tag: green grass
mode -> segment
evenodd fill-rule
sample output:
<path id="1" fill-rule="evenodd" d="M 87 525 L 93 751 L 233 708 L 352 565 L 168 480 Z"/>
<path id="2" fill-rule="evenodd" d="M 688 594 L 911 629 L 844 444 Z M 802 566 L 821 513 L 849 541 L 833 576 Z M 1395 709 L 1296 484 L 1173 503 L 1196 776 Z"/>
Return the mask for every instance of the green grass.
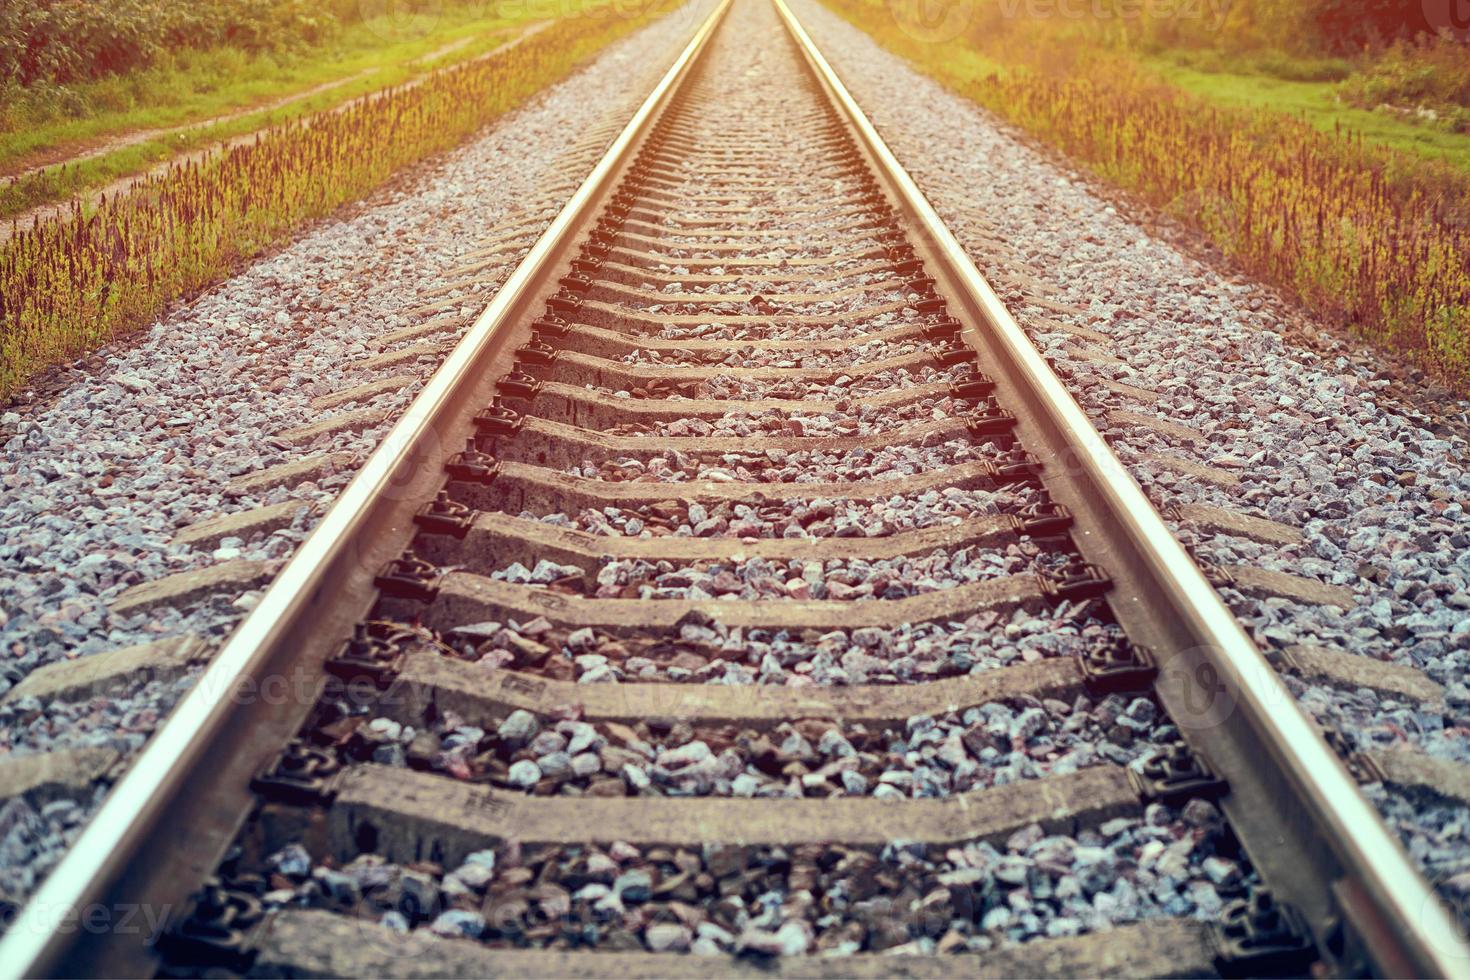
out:
<path id="1" fill-rule="evenodd" d="M 44 154 L 81 152 L 109 138 L 141 131 L 179 127 L 304 92 L 326 83 L 349 79 L 345 84 L 274 109 L 263 110 L 182 133 L 164 135 L 65 166 L 58 166 L 0 185 L 0 216 L 10 216 L 133 176 L 185 152 L 277 123 L 326 109 L 363 94 L 404 82 L 435 67 L 471 59 L 505 42 L 536 17 L 537 5 L 507 5 L 508 16 L 485 16 L 485 5 L 462 7 L 446 4 L 437 23 L 424 35 L 395 41 L 387 17 L 351 25 L 325 47 L 294 55 L 250 54 L 230 49 L 179 52 L 173 65 L 112 77 L 14 100 L 0 117 L 0 173 L 11 173 L 42 163 Z M 471 41 L 431 63 L 418 60 L 464 37 Z"/>
<path id="2" fill-rule="evenodd" d="M 1331 82 L 1294 81 L 1246 71 L 1201 71 L 1167 54 L 1143 55 L 1137 48 L 1089 43 L 1060 44 L 1053 23 L 1022 24 L 1000 37 L 994 30 L 972 31 L 947 42 L 928 43 L 897 21 L 885 0 L 822 0 L 825 4 L 935 79 L 1066 155 L 1097 178 L 1195 228 L 1257 279 L 1282 287 L 1317 315 L 1373 344 L 1405 355 L 1463 394 L 1470 386 L 1470 138 L 1338 103 Z M 1003 63 L 1000 71 L 989 71 L 975 51 Z"/>
<path id="3" fill-rule="evenodd" d="M 75 200 L 59 218 L 23 228 L 0 244 L 0 400 L 49 366 L 66 361 L 153 321 L 174 300 L 196 294 L 305 224 L 371 192 L 404 168 L 449 149 L 574 71 L 608 44 L 666 13 L 677 0 L 655 0 L 635 12 L 593 0 L 583 14 L 560 16 L 544 30 L 490 58 L 459 64 L 414 86 L 396 86 L 378 97 L 281 125 L 201 161 L 176 161 L 120 193 L 109 195 L 85 209 Z"/>
<path id="4" fill-rule="evenodd" d="M 1356 67 L 1348 59 L 1292 55 L 1276 50 L 1252 51 L 1231 51 L 1215 48 L 1178 48 L 1156 47 L 1146 50 L 1145 54 L 1166 59 L 1180 67 L 1213 74 L 1258 75 L 1284 80 L 1315 82 L 1339 82 L 1351 77 Z"/>
<path id="5" fill-rule="evenodd" d="M 1400 118 L 1385 112 L 1360 109 L 1338 100 L 1335 83 L 1324 81 L 1298 81 L 1245 72 L 1206 71 L 1181 65 L 1174 59 L 1160 55 L 1141 59 L 1142 64 L 1178 88 L 1224 106 L 1261 108 L 1300 118 L 1321 131 L 1331 132 L 1339 128 L 1361 134 L 1366 141 L 1446 162 L 1470 173 L 1470 135 L 1456 134 Z"/>

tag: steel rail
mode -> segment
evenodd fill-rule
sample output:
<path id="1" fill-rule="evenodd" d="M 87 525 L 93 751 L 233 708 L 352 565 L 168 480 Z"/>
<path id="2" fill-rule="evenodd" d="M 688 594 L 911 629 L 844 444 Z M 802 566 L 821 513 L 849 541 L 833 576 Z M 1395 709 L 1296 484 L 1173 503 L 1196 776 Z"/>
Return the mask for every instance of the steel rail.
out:
<path id="1" fill-rule="evenodd" d="M 412 514 L 441 485 L 443 460 L 465 441 L 474 407 L 489 403 L 494 375 L 487 367 L 506 349 L 513 326 L 552 291 L 575 243 L 691 69 L 732 2 L 721 0 L 609 149 L 368 460 L 112 791 L 76 842 L 13 922 L 0 944 L 0 976 L 151 975 L 158 969 L 146 935 L 212 872 L 250 808 L 249 779 L 295 732 L 314 703 L 327 654 L 346 639 L 373 599 L 373 572 L 401 551 L 413 533 Z"/>
<path id="2" fill-rule="evenodd" d="M 772 0 L 805 59 L 856 134 L 918 238 L 932 269 L 981 330 L 976 350 L 1009 392 L 1027 403 L 1053 454 L 1046 471 L 1049 490 L 1058 479 L 1075 498 L 1079 546 L 1089 558 L 1103 555 L 1116 581 L 1114 611 L 1133 639 L 1154 638 L 1161 668 L 1159 695 L 1188 738 L 1231 782 L 1225 804 L 1239 835 L 1277 894 L 1306 910 L 1320 950 L 1341 969 L 1356 970 L 1355 953 L 1366 955 L 1379 976 L 1470 976 L 1470 945 L 1400 845 L 1141 489 L 1065 388 L 876 130 L 784 0 Z"/>

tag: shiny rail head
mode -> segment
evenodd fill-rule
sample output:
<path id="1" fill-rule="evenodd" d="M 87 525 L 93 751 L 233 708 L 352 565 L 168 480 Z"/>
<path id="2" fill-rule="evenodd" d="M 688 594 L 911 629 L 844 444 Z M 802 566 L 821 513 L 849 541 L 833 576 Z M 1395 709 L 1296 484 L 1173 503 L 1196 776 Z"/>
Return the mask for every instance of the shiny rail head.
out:
<path id="1" fill-rule="evenodd" d="M 784 0 L 771 0 L 813 71 L 854 130 L 912 223 L 911 232 L 928 245 L 932 261 L 942 264 L 970 311 L 989 328 L 998 354 L 1014 368 L 1026 390 L 1066 439 L 1072 456 L 1098 489 L 1106 508 L 1159 584 L 1160 597 L 1189 627 L 1197 640 L 1193 648 L 1209 659 L 1242 724 L 1252 725 L 1276 757 L 1265 761 L 1281 769 L 1282 780 L 1293 786 L 1314 825 L 1329 839 L 1348 881 L 1322 884 L 1334 890 L 1382 974 L 1470 976 L 1470 948 L 1465 935 L 1301 709 L 1139 487 L 1034 346 L 877 131 Z"/>
<path id="2" fill-rule="evenodd" d="M 134 904 L 111 893 L 135 854 L 168 819 L 169 803 L 191 771 L 222 740 L 228 743 L 233 691 L 265 669 L 297 630 L 309 628 L 315 600 L 341 581 L 342 556 L 353 554 L 355 541 L 372 522 L 381 500 L 400 494 L 398 477 L 405 466 L 448 454 L 435 433 L 458 393 L 468 385 L 479 355 L 545 281 L 586 220 L 693 67 L 733 1 L 720 0 L 608 150 L 387 435 L 245 619 L 126 772 L 68 852 L 12 922 L 0 943 L 0 977 L 54 976 L 72 948 L 101 941 L 78 925 L 80 910 Z M 197 883 L 188 883 L 179 891 L 187 895 Z"/>

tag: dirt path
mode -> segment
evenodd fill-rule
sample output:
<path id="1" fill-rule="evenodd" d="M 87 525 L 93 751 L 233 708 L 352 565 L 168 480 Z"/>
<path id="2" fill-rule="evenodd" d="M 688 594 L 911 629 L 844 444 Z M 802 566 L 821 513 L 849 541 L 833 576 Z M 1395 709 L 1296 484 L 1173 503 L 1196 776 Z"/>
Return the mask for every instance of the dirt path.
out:
<path id="1" fill-rule="evenodd" d="M 322 93 L 330 91 L 376 73 L 379 69 L 370 69 L 263 103 L 251 105 L 175 127 L 162 127 L 130 131 L 87 143 L 83 149 L 73 144 L 71 148 L 53 147 L 31 155 L 30 165 L 20 169 L 0 171 L 0 179 L 12 178 L 21 179 L 39 174 L 48 169 L 93 159 L 158 138 L 188 133 L 250 115 L 282 108 Z"/>
<path id="2" fill-rule="evenodd" d="M 19 229 L 28 228 L 38 220 L 44 223 L 70 213 L 74 202 L 80 200 L 85 204 L 95 204 L 105 196 L 115 196 L 128 190 L 136 183 L 161 173 L 178 164 L 203 160 L 237 146 L 252 143 L 267 126 L 174 157 L 139 173 L 118 179 L 75 198 L 49 203 L 15 215 L 0 225 L 0 244 L 6 241 Z M 161 129 L 125 134 L 78 155 L 25 172 L 22 176 L 62 163 L 70 163 L 99 156 L 158 136 L 197 129 L 242 116 L 277 108 L 345 84 L 376 71 L 371 69 L 271 103 L 198 121 L 176 129 Z M 517 34 L 491 50 L 468 60 L 429 71 L 393 87 L 411 90 L 431 78 L 460 66 L 490 59 L 518 45 L 550 25 L 551 19 L 529 23 Z M 346 101 L 325 112 L 340 113 L 383 97 L 383 90 L 376 90 Z M 455 42 L 426 57 L 437 57 L 462 45 Z"/>
<path id="3" fill-rule="evenodd" d="M 473 37 L 464 37 L 448 43 L 411 61 L 410 64 L 427 64 L 463 48 L 473 41 Z"/>

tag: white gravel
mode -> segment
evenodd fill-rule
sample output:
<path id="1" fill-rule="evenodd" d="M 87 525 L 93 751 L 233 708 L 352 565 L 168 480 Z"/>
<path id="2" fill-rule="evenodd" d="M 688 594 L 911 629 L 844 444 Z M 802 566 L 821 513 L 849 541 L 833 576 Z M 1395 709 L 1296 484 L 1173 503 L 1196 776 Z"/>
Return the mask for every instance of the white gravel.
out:
<path id="1" fill-rule="evenodd" d="M 1308 712 L 1339 725 L 1355 747 L 1414 746 L 1430 754 L 1464 760 L 1470 693 L 1464 679 L 1470 659 L 1470 488 L 1465 442 L 1377 396 L 1390 382 L 1363 365 L 1364 358 L 1324 357 L 1284 340 L 1283 302 L 1270 291 L 1199 262 L 1121 213 L 1080 176 L 1060 167 L 980 109 L 919 74 L 812 0 L 793 0 L 795 10 L 865 110 L 983 271 L 999 280 L 1017 272 L 1042 281 L 1049 299 L 1087 310 L 1080 316 L 1028 304 L 1020 288 L 1001 289 L 1042 350 L 1059 362 L 1073 392 L 1140 482 L 1162 503 L 1202 502 L 1262 516 L 1304 529 L 1305 547 L 1275 547 L 1182 527 L 1199 538 L 1202 558 L 1289 571 L 1352 589 L 1359 601 L 1352 612 L 1224 592 L 1236 615 L 1264 648 L 1309 642 L 1417 667 L 1448 689 L 1445 713 L 1363 691 L 1348 693 L 1290 681 Z M 1143 454 L 1159 453 L 1237 471 L 1242 482 L 1229 490 L 1163 470 Z M 1195 445 L 1105 418 L 1115 407 L 1155 415 L 1202 431 L 1209 441 Z M 1100 383 L 1104 378 L 1160 392 L 1156 405 L 1128 401 Z M 1109 342 L 1095 345 L 1041 324 L 1046 317 L 1105 334 Z M 1077 356 L 1093 345 L 1125 362 L 1114 366 Z M 1424 809 L 1424 821 L 1438 827 L 1440 810 Z M 998 255 L 996 239 L 1007 244 L 1014 258 Z"/>
<path id="2" fill-rule="evenodd" d="M 363 459 L 387 424 L 290 448 L 270 435 L 323 417 L 310 400 L 385 375 L 352 366 L 377 352 L 375 337 L 431 318 L 405 312 L 451 295 L 467 318 L 487 303 L 495 283 L 456 294 L 437 293 L 490 227 L 527 213 L 549 222 L 559 201 L 541 190 L 571 177 L 561 159 L 572 141 L 605 125 L 622 123 L 686 40 L 703 0 L 608 48 L 593 64 L 501 120 L 479 139 L 401 178 L 363 204 L 308 229 L 289 245 L 165 317 L 141 338 L 110 353 L 103 368 L 39 409 L 0 417 L 0 645 L 0 695 L 43 664 L 187 632 L 220 639 L 253 603 L 255 596 L 199 604 L 184 614 L 167 609 L 125 617 L 110 614 L 109 604 L 129 586 L 229 558 L 282 559 L 310 530 L 315 514 L 260 539 L 227 539 L 215 553 L 170 544 L 177 530 L 199 520 L 296 497 L 325 505 L 347 483 L 349 471 L 257 497 L 232 495 L 224 486 L 230 478 L 320 451 L 348 451 Z M 79 705 L 6 704 L 0 707 L 0 757 L 88 744 L 135 750 L 188 684 L 150 684 L 121 697 L 92 699 Z M 56 819 L 8 810 L 0 843 L 0 892 L 19 898 L 60 854 Z M 436 354 L 388 371 L 424 379 L 439 362 Z M 372 401 L 374 407 L 399 409 L 417 392 L 418 383 Z"/>
<path id="3" fill-rule="evenodd" d="M 1055 300 L 1087 309 L 1082 315 L 1035 310 L 1105 334 L 1123 366 L 1079 358 L 1076 337 L 1039 328 L 1034 335 L 1143 484 L 1165 502 L 1209 502 L 1304 528 L 1307 546 L 1277 549 L 1223 536 L 1202 538 L 1204 557 L 1281 568 L 1352 588 L 1361 600 L 1353 613 L 1226 595 L 1263 646 L 1315 642 L 1415 665 L 1450 689 L 1446 714 L 1379 696 L 1291 683 L 1307 710 L 1338 723 L 1361 748 L 1410 743 L 1438 756 L 1467 758 L 1457 724 L 1470 705 L 1463 675 L 1470 652 L 1470 529 L 1463 441 L 1434 435 L 1374 398 L 1382 382 L 1344 358 L 1328 362 L 1281 339 L 1269 295 L 1200 264 L 1133 223 L 1063 170 L 809 0 L 794 0 L 798 12 L 895 149 L 984 268 L 1000 273 L 989 238 L 1003 238 Z M 224 557 L 283 558 L 303 536 L 307 520 L 262 540 L 229 542 L 213 556 L 168 545 L 175 529 L 205 516 L 295 496 L 326 502 L 346 477 L 251 499 L 226 499 L 225 479 L 294 456 L 259 436 L 316 419 L 309 399 L 369 379 L 350 364 L 372 353 L 370 339 L 397 326 L 475 243 L 473 229 L 502 221 L 554 166 L 567 134 L 593 126 L 609 92 L 645 88 L 631 62 L 650 72 L 690 24 L 676 17 L 627 42 L 487 136 L 346 219 L 327 224 L 181 311 L 42 413 L 4 421 L 7 456 L 0 468 L 0 558 L 16 572 L 0 582 L 0 633 L 11 651 L 0 688 L 45 662 L 186 630 L 223 635 L 250 601 L 117 620 L 105 606 L 126 586 Z M 679 639 L 709 655 L 663 664 L 586 630 L 565 639 L 580 682 L 653 679 L 742 684 L 902 683 L 1041 658 L 1104 628 L 1065 608 L 1045 617 L 975 617 L 972 622 L 807 636 L 733 634 L 718 625 L 686 624 Z M 1096 851 L 1114 834 L 1141 835 L 1099 866 L 1157 862 L 1167 850 L 1190 885 L 1142 903 L 1131 885 L 1087 909 L 1012 902 L 981 922 L 999 940 L 1065 934 L 1144 914 L 1215 915 L 1221 898 L 1207 880 L 1241 875 L 1195 843 L 1194 822 L 1153 807 L 1145 822 L 1117 821 L 1056 847 Z M 678 454 L 579 468 L 589 477 L 787 481 L 879 479 L 994 455 L 982 446 L 960 441 L 834 456 L 756 452 L 702 464 Z M 153 685 L 110 705 L 0 707 L 0 751 L 29 752 L 69 744 L 136 744 L 180 685 Z M 0 841 L 0 889 L 24 893 L 81 815 L 58 811 L 14 817 L 16 832 Z M 797 394 L 834 400 L 958 376 L 925 367 L 823 385 L 717 377 L 701 386 L 700 397 L 745 398 Z M 1379 795 L 1399 831 L 1435 869 L 1462 867 L 1463 808 L 1415 808 Z M 763 596 L 794 588 L 887 588 L 888 567 L 866 562 L 861 568 L 760 569 L 763 588 L 722 569 L 700 569 Z M 983 551 L 949 567 L 894 562 L 924 590 L 1022 565 L 1020 553 L 982 568 Z M 1236 469 L 1243 482 L 1229 491 L 1159 470 L 1148 451 Z M 1189 425 L 1208 436 L 1198 447 L 1104 418 L 1119 406 Z M 790 363 L 842 366 L 919 348 L 878 341 L 860 353 L 816 354 Z M 506 769 L 511 783 L 531 787 L 562 748 L 548 743 Z M 751 941 L 710 942 L 712 951 L 778 941 L 777 918 L 740 920 Z M 884 502 L 896 526 L 923 526 L 939 500 Z M 1157 405 L 1123 401 L 1103 378 L 1160 391 Z M 726 366 L 786 365 L 786 356 L 745 347 Z M 607 533 L 631 533 L 629 513 L 578 515 Z M 380 432 L 371 430 L 311 447 L 362 452 Z M 1035 877 L 1019 857 L 976 855 L 975 868 L 1014 864 L 1019 883 Z M 782 56 L 755 44 L 737 54 L 754 73 Z M 668 256 L 721 257 L 708 238 L 669 248 Z M 659 569 L 658 587 L 685 595 L 687 570 Z M 650 569 L 610 565 L 608 589 L 648 575 Z M 1007 843 L 1016 856 L 1043 845 L 1039 829 Z M 786 242 L 785 255 L 824 255 L 825 242 Z M 688 945 L 690 937 L 648 933 L 650 949 Z M 956 926 L 957 942 L 982 950 L 993 940 Z M 878 291 L 842 304 L 852 312 L 883 299 Z M 311 863 L 293 852 L 291 877 L 306 878 Z M 1032 897 L 1048 902 L 1053 883 L 1031 880 Z M 442 925 L 446 934 L 479 934 L 457 918 Z M 765 534 L 769 517 L 731 512 Z M 483 733 L 443 732 L 477 749 Z M 676 362 L 640 350 L 627 363 Z M 496 647 L 481 653 L 504 667 L 511 654 Z M 402 405 L 413 387 L 374 404 Z M 700 328 L 664 336 L 727 336 Z M 671 302 L 665 313 L 712 309 Z M 1025 296 L 1008 291 L 1024 322 Z M 426 375 L 431 356 L 407 371 Z M 732 17 L 756 17 L 746 3 Z"/>
<path id="4" fill-rule="evenodd" d="M 370 895 L 384 925 L 500 944 L 544 945 L 557 930 L 520 930 L 507 919 L 496 876 L 526 860 L 562 915 L 581 902 L 611 914 L 576 940 L 609 948 L 755 954 L 981 951 L 1006 942 L 1076 933 L 1158 915 L 1212 918 L 1255 880 L 1251 871 L 1223 854 L 1223 821 L 1211 805 L 1197 800 L 1179 813 L 1151 805 L 1142 819 L 1120 818 L 1056 839 L 1028 826 L 998 844 L 967 843 L 939 854 L 895 842 L 875 857 L 893 863 L 893 880 L 921 876 L 901 897 L 874 896 L 865 879 L 875 855 L 851 854 L 837 842 L 775 851 L 760 864 L 790 866 L 793 884 L 765 874 L 740 891 L 722 881 L 748 854 L 660 850 L 659 856 L 615 843 L 606 854 L 581 846 L 547 854 L 487 851 L 437 880 L 389 866 L 378 855 L 362 854 L 338 867 L 313 867 L 313 852 L 294 844 L 265 860 L 274 875 L 267 902 L 332 907 Z M 433 718 L 396 720 L 336 701 L 330 714 L 353 713 L 350 755 L 541 794 L 937 797 L 1102 764 L 1131 765 L 1178 735 L 1149 697 L 1044 702 L 1023 698 L 936 716 L 917 716 L 880 733 L 807 720 L 761 732 L 651 720 L 632 726 L 582 723 L 576 702 L 556 711 L 468 721 L 447 709 Z M 699 684 L 808 686 L 911 683 L 1069 654 L 1115 636 L 1090 602 L 980 613 L 961 621 L 847 630 L 741 630 L 721 625 L 717 608 L 684 616 L 675 629 L 606 632 L 548 622 L 464 622 L 446 607 L 445 656 L 585 684 L 663 680 Z M 967 548 L 889 560 L 659 562 L 609 559 L 598 563 L 595 594 L 702 600 L 712 596 L 783 602 L 815 597 L 870 602 L 937 590 L 1052 563 L 1062 556 L 1050 543 L 1023 541 L 1001 548 Z M 799 538 L 847 530 L 886 533 L 1015 505 L 1036 492 L 1020 486 L 991 493 L 915 493 L 865 505 L 797 499 L 715 508 L 671 501 L 640 509 L 542 515 L 550 524 L 582 523 L 603 533 L 655 536 L 649 525 L 687 534 L 776 534 Z M 789 452 L 751 441 L 750 451 L 697 460 L 672 434 L 666 445 L 598 466 L 584 461 L 566 468 L 592 479 L 676 485 L 695 478 L 725 482 L 884 479 L 1002 455 L 1001 447 L 946 430 L 910 443 L 848 452 Z M 793 97 L 799 64 L 769 4 L 747 0 L 734 7 L 689 100 L 699 108 L 677 123 L 691 137 L 719 134 L 757 144 L 810 106 Z M 851 422 L 864 393 L 958 378 L 933 369 L 940 345 L 924 344 L 922 366 L 878 380 L 858 372 L 816 384 L 710 377 L 697 394 L 738 399 L 752 397 L 820 398 Z M 796 144 L 771 170 L 784 190 L 822 203 L 839 200 L 821 167 L 826 150 Z M 583 570 L 548 560 L 515 562 L 507 555 L 497 579 L 561 592 L 586 588 Z M 749 345 L 737 348 L 731 366 L 768 363 L 760 318 L 785 312 L 786 300 L 766 298 L 728 311 L 757 315 Z M 899 345 L 852 331 L 853 349 L 819 359 L 866 366 L 896 353 Z M 399 884 L 452 907 L 431 917 L 392 908 Z M 689 189 L 717 189 L 713 154 L 692 153 Z M 804 249 L 807 225 L 788 218 L 771 240 Z M 582 865 L 564 890 L 559 884 L 563 855 Z M 677 924 L 656 908 L 665 893 L 678 901 Z M 877 294 L 847 303 L 854 316 L 885 298 Z M 770 420 L 781 429 L 808 427 L 788 417 Z M 677 353 L 658 362 L 685 365 L 695 358 Z M 928 927 L 906 920 L 919 909 Z M 694 422 L 671 421 L 687 434 Z"/>

